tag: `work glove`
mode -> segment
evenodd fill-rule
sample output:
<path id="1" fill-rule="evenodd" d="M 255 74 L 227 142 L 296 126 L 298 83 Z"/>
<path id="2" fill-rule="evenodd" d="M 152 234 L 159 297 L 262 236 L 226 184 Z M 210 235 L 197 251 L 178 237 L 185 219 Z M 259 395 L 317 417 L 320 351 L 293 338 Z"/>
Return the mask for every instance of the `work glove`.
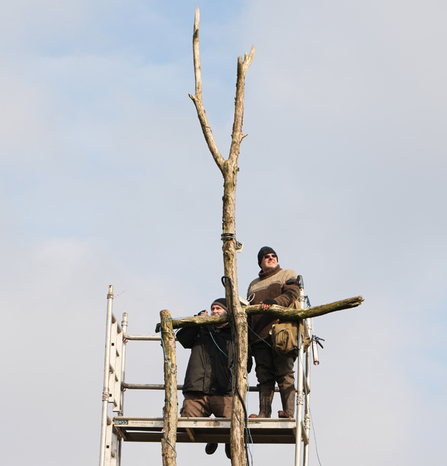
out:
<path id="1" fill-rule="evenodd" d="M 265 304 L 270 305 L 274 305 L 278 304 L 276 300 L 272 299 L 264 299 L 262 303 Z"/>

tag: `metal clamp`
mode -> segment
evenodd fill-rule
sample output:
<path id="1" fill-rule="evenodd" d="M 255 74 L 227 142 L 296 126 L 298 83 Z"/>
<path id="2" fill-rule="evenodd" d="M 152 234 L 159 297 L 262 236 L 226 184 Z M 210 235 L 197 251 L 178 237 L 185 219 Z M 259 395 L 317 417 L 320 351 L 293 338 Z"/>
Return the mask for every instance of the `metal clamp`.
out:
<path id="1" fill-rule="evenodd" d="M 221 240 L 224 241 L 229 241 L 234 240 L 235 242 L 235 246 L 236 252 L 241 252 L 243 248 L 243 242 L 240 242 L 236 240 L 235 235 L 234 233 L 225 233 L 221 234 Z"/>

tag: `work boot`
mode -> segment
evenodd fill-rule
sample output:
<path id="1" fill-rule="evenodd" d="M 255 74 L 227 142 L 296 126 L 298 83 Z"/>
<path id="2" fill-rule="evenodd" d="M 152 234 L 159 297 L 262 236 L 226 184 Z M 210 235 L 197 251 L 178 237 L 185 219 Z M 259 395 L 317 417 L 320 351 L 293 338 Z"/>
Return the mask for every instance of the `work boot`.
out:
<path id="1" fill-rule="evenodd" d="M 206 454 L 210 455 L 214 453 L 218 447 L 218 443 L 207 443 L 205 449 Z"/>
<path id="2" fill-rule="evenodd" d="M 226 443 L 225 446 L 225 452 L 228 459 L 231 459 L 231 447 L 229 443 Z"/>
<path id="3" fill-rule="evenodd" d="M 295 388 L 293 385 L 283 389 L 280 385 L 280 392 L 283 409 L 282 411 L 278 411 L 278 418 L 289 418 L 293 419 L 295 411 Z"/>
<path id="4" fill-rule="evenodd" d="M 250 414 L 249 418 L 271 418 L 271 408 L 273 397 L 273 393 L 274 395 L 273 389 L 262 387 L 260 389 L 260 411 L 258 415 L 254 414 Z"/>

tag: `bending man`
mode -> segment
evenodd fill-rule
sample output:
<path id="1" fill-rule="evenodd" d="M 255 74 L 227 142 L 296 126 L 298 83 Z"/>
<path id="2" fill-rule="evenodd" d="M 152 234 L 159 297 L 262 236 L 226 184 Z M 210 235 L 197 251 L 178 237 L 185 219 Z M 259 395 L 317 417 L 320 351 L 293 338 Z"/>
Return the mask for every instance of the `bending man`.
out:
<path id="1" fill-rule="evenodd" d="M 212 413 L 216 417 L 231 418 L 232 402 L 232 376 L 233 356 L 232 333 L 231 325 L 227 322 L 222 324 L 199 327 L 183 328 L 177 332 L 177 338 L 184 348 L 191 348 L 191 354 L 186 372 L 183 390 L 184 400 L 180 413 L 181 417 L 209 417 Z M 211 316 L 224 314 L 227 310 L 226 301 L 223 297 L 214 301 L 211 306 Z M 207 454 L 213 454 L 218 447 L 218 443 L 207 443 L 205 450 Z M 231 458 L 230 451 L 230 444 L 225 444 L 226 457 Z M 207 311 L 202 311 L 199 315 L 207 314 Z"/>

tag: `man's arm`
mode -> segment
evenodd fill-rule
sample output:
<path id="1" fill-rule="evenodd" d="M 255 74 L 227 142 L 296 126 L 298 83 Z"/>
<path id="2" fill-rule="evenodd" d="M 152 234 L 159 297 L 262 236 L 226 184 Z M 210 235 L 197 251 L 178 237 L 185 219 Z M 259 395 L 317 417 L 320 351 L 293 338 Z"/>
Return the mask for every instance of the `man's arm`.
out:
<path id="1" fill-rule="evenodd" d="M 284 284 L 283 287 L 283 293 L 274 300 L 276 300 L 278 305 L 285 307 L 286 307 L 290 306 L 293 302 L 297 300 L 299 296 L 299 289 L 298 285 L 295 283 L 290 285 Z"/>
<path id="2" fill-rule="evenodd" d="M 201 327 L 197 326 L 191 327 L 181 328 L 176 334 L 176 338 L 181 344 L 185 348 L 192 348 L 199 334 Z M 209 315 L 206 309 L 196 314 L 197 316 L 202 315 Z"/>
<path id="3" fill-rule="evenodd" d="M 195 327 L 182 328 L 177 332 L 176 337 L 176 338 L 181 344 L 184 348 L 191 348 L 193 347 L 196 340 L 200 331 L 200 327 L 199 326 Z"/>
<path id="4" fill-rule="evenodd" d="M 282 293 L 276 297 L 271 299 L 264 299 L 261 305 L 263 310 L 267 310 L 271 305 L 276 304 L 283 307 L 288 307 L 299 298 L 299 288 L 296 281 L 292 282 L 289 278 L 296 278 L 297 274 L 291 270 L 287 269 L 284 278 L 285 282 L 282 286 Z M 287 283 L 289 280 L 290 284 Z"/>

